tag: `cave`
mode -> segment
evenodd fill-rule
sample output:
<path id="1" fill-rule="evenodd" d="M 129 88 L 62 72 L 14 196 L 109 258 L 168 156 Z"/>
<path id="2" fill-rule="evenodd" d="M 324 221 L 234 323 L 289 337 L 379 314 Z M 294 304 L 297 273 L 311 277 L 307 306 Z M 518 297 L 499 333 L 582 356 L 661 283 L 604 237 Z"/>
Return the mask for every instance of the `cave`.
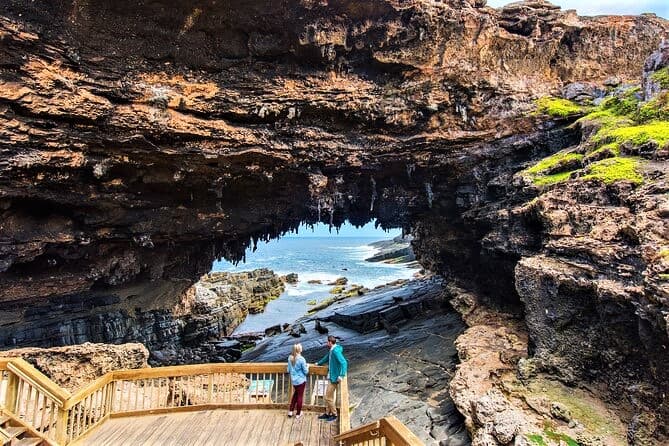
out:
<path id="1" fill-rule="evenodd" d="M 529 353 L 537 365 L 570 385 L 605 384 L 608 401 L 621 401 L 634 381 L 648 383 L 624 403 L 638 425 L 651 426 L 656 435 L 666 435 L 667 357 L 667 290 L 657 258 L 647 253 L 667 239 L 634 216 L 642 211 L 654 213 L 651 220 L 666 228 L 666 211 L 658 204 L 664 187 L 571 183 L 544 189 L 518 175 L 544 157 L 578 146 L 589 136 L 588 128 L 575 123 L 579 115 L 549 116 L 536 113 L 536 99 L 586 81 L 603 85 L 613 77 L 636 82 L 646 59 L 669 34 L 668 21 L 649 15 L 616 19 L 581 18 L 539 1 L 494 10 L 480 1 L 430 1 L 245 2 L 65 0 L 47 9 L 25 0 L 7 0 L 0 7 L 0 281 L 0 348 L 140 341 L 150 346 L 170 336 L 175 328 L 169 313 L 183 294 L 221 258 L 238 263 L 258 241 L 278 238 L 303 224 L 362 225 L 374 220 L 383 228 L 399 228 L 414 237 L 413 248 L 422 267 L 478 297 L 484 307 L 513 318 L 528 331 Z M 605 216 L 617 231 L 593 231 Z M 649 406 L 657 416 L 652 422 L 638 416 Z M 616 323 L 615 341 L 604 335 Z"/>

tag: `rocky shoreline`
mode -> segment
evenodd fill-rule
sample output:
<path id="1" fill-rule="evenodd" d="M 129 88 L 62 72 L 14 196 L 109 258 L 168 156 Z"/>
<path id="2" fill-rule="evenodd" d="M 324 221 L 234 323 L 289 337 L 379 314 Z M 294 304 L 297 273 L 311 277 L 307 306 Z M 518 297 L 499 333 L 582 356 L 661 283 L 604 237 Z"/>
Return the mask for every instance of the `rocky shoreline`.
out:
<path id="1" fill-rule="evenodd" d="M 439 441 L 448 446 L 457 446 L 470 444 L 461 418 L 448 394 L 448 384 L 454 372 L 457 361 L 457 352 L 454 346 L 455 339 L 465 329 L 461 319 L 448 305 L 441 279 L 434 278 L 416 280 L 397 286 L 383 287 L 332 305 L 318 312 L 294 322 L 305 329 L 296 337 L 289 331 L 262 340 L 254 348 L 244 352 L 240 361 L 285 361 L 293 343 L 300 342 L 304 349 L 304 355 L 310 363 L 326 354 L 325 341 L 326 332 L 339 338 L 349 362 L 349 385 L 353 409 L 351 416 L 353 426 L 361 425 L 389 414 L 395 415 L 425 442 L 429 444 Z"/>

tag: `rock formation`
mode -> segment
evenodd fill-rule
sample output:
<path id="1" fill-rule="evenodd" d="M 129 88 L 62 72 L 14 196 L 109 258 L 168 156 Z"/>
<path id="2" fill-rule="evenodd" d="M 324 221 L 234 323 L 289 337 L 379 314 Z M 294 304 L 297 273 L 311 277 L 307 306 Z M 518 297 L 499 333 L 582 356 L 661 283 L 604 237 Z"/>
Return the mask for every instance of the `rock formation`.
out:
<path id="1" fill-rule="evenodd" d="M 249 272 L 235 273 L 212 273 L 204 276 L 181 296 L 174 308 L 144 310 L 139 307 L 131 308 L 120 306 L 124 301 L 99 302 L 93 314 L 89 313 L 91 305 L 83 305 L 81 300 L 74 301 L 68 306 L 57 305 L 50 301 L 42 302 L 39 307 L 25 313 L 26 319 L 19 329 L 3 329 L 0 333 L 7 333 L 3 339 L 4 347 L 29 344 L 44 346 L 79 344 L 92 341 L 113 344 L 136 341 L 145 345 L 151 351 L 151 363 L 155 365 L 230 361 L 238 358 L 241 353 L 240 341 L 226 339 L 249 313 L 261 312 L 270 300 L 278 297 L 284 291 L 284 284 L 281 278 L 268 269 L 260 269 Z M 73 358 L 78 352 L 76 348 L 72 353 Z"/>
<path id="2" fill-rule="evenodd" d="M 150 354 L 144 345 L 137 343 L 132 343 L 117 345 L 84 343 L 79 345 L 49 348 L 25 348 L 2 351 L 2 357 L 21 357 L 27 361 L 63 388 L 73 392 L 110 371 L 122 369 L 128 369 L 148 367 L 147 361 Z"/>
<path id="3" fill-rule="evenodd" d="M 580 114 L 568 108 L 550 117 L 536 112 L 536 98 L 560 94 L 578 100 L 602 101 L 599 93 L 643 78 L 646 101 L 663 90 L 664 52 L 650 59 L 646 77 L 641 76 L 646 59 L 669 34 L 669 22 L 654 16 L 583 18 L 542 1 L 525 1 L 494 10 L 481 1 L 451 0 L 298 1 L 196 2 L 62 1 L 47 10 L 28 0 L 8 0 L 0 5 L 0 266 L 1 343 L 78 342 L 90 333 L 113 332 L 116 319 L 110 306 L 149 318 L 150 325 L 168 323 L 154 315 L 173 309 L 182 294 L 221 256 L 238 261 L 257 240 L 275 237 L 301 223 L 364 223 L 375 217 L 382 227 L 402 227 L 414 236 L 413 249 L 421 265 L 474 289 L 483 304 L 525 318 L 532 365 L 570 384 L 596 387 L 627 411 L 632 441 L 664 441 L 667 434 L 667 313 L 666 143 L 625 141 L 596 153 L 587 146 L 602 124 L 570 126 Z M 607 181 L 593 174 L 595 160 L 605 161 L 614 150 L 645 159 L 643 181 Z M 572 156 L 539 173 L 555 183 L 538 184 L 522 173 L 542 158 L 572 146 Z M 72 313 L 97 321 L 95 330 L 71 322 Z M 27 323 L 48 315 L 54 326 L 29 329 Z"/>

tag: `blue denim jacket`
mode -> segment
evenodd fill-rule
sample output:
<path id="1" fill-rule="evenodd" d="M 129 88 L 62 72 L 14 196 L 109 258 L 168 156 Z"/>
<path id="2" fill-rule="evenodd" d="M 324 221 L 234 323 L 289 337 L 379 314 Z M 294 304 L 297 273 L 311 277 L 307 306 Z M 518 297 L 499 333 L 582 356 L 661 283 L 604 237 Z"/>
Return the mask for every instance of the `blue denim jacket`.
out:
<path id="1" fill-rule="evenodd" d="M 294 367 L 289 358 L 288 363 L 287 370 L 290 375 L 292 384 L 295 385 L 300 385 L 306 381 L 306 376 L 308 373 L 308 366 L 304 357 L 298 356 L 295 362 Z"/>

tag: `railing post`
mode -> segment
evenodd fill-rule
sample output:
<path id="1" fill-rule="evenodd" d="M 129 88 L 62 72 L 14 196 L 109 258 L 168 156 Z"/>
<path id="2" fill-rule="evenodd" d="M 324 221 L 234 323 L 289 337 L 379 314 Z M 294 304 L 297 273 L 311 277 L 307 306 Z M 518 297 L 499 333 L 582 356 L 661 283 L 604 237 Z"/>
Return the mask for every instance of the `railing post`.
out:
<path id="1" fill-rule="evenodd" d="M 340 434 L 350 430 L 350 422 L 349 401 L 348 384 L 347 377 L 343 377 L 340 383 L 339 387 L 340 411 L 339 416 L 340 430 Z"/>
<path id="2" fill-rule="evenodd" d="M 108 408 L 108 414 L 111 415 L 114 411 L 114 403 L 116 394 L 116 390 L 117 382 L 113 379 L 110 384 L 110 392 L 108 392 L 108 402 L 107 400 Z"/>
<path id="3" fill-rule="evenodd" d="M 19 380 L 17 376 L 14 373 L 8 372 L 8 376 L 5 401 L 3 406 L 11 412 L 17 414 L 17 399 Z"/>
<path id="4" fill-rule="evenodd" d="M 213 373 L 210 373 L 208 376 L 208 403 L 211 404 L 213 399 Z"/>
<path id="5" fill-rule="evenodd" d="M 62 406 L 58 406 L 58 411 L 56 421 L 56 434 L 55 439 L 58 444 L 62 446 L 67 444 L 68 440 L 67 432 L 68 418 L 68 414 L 69 410 L 65 409 L 64 410 Z"/>

